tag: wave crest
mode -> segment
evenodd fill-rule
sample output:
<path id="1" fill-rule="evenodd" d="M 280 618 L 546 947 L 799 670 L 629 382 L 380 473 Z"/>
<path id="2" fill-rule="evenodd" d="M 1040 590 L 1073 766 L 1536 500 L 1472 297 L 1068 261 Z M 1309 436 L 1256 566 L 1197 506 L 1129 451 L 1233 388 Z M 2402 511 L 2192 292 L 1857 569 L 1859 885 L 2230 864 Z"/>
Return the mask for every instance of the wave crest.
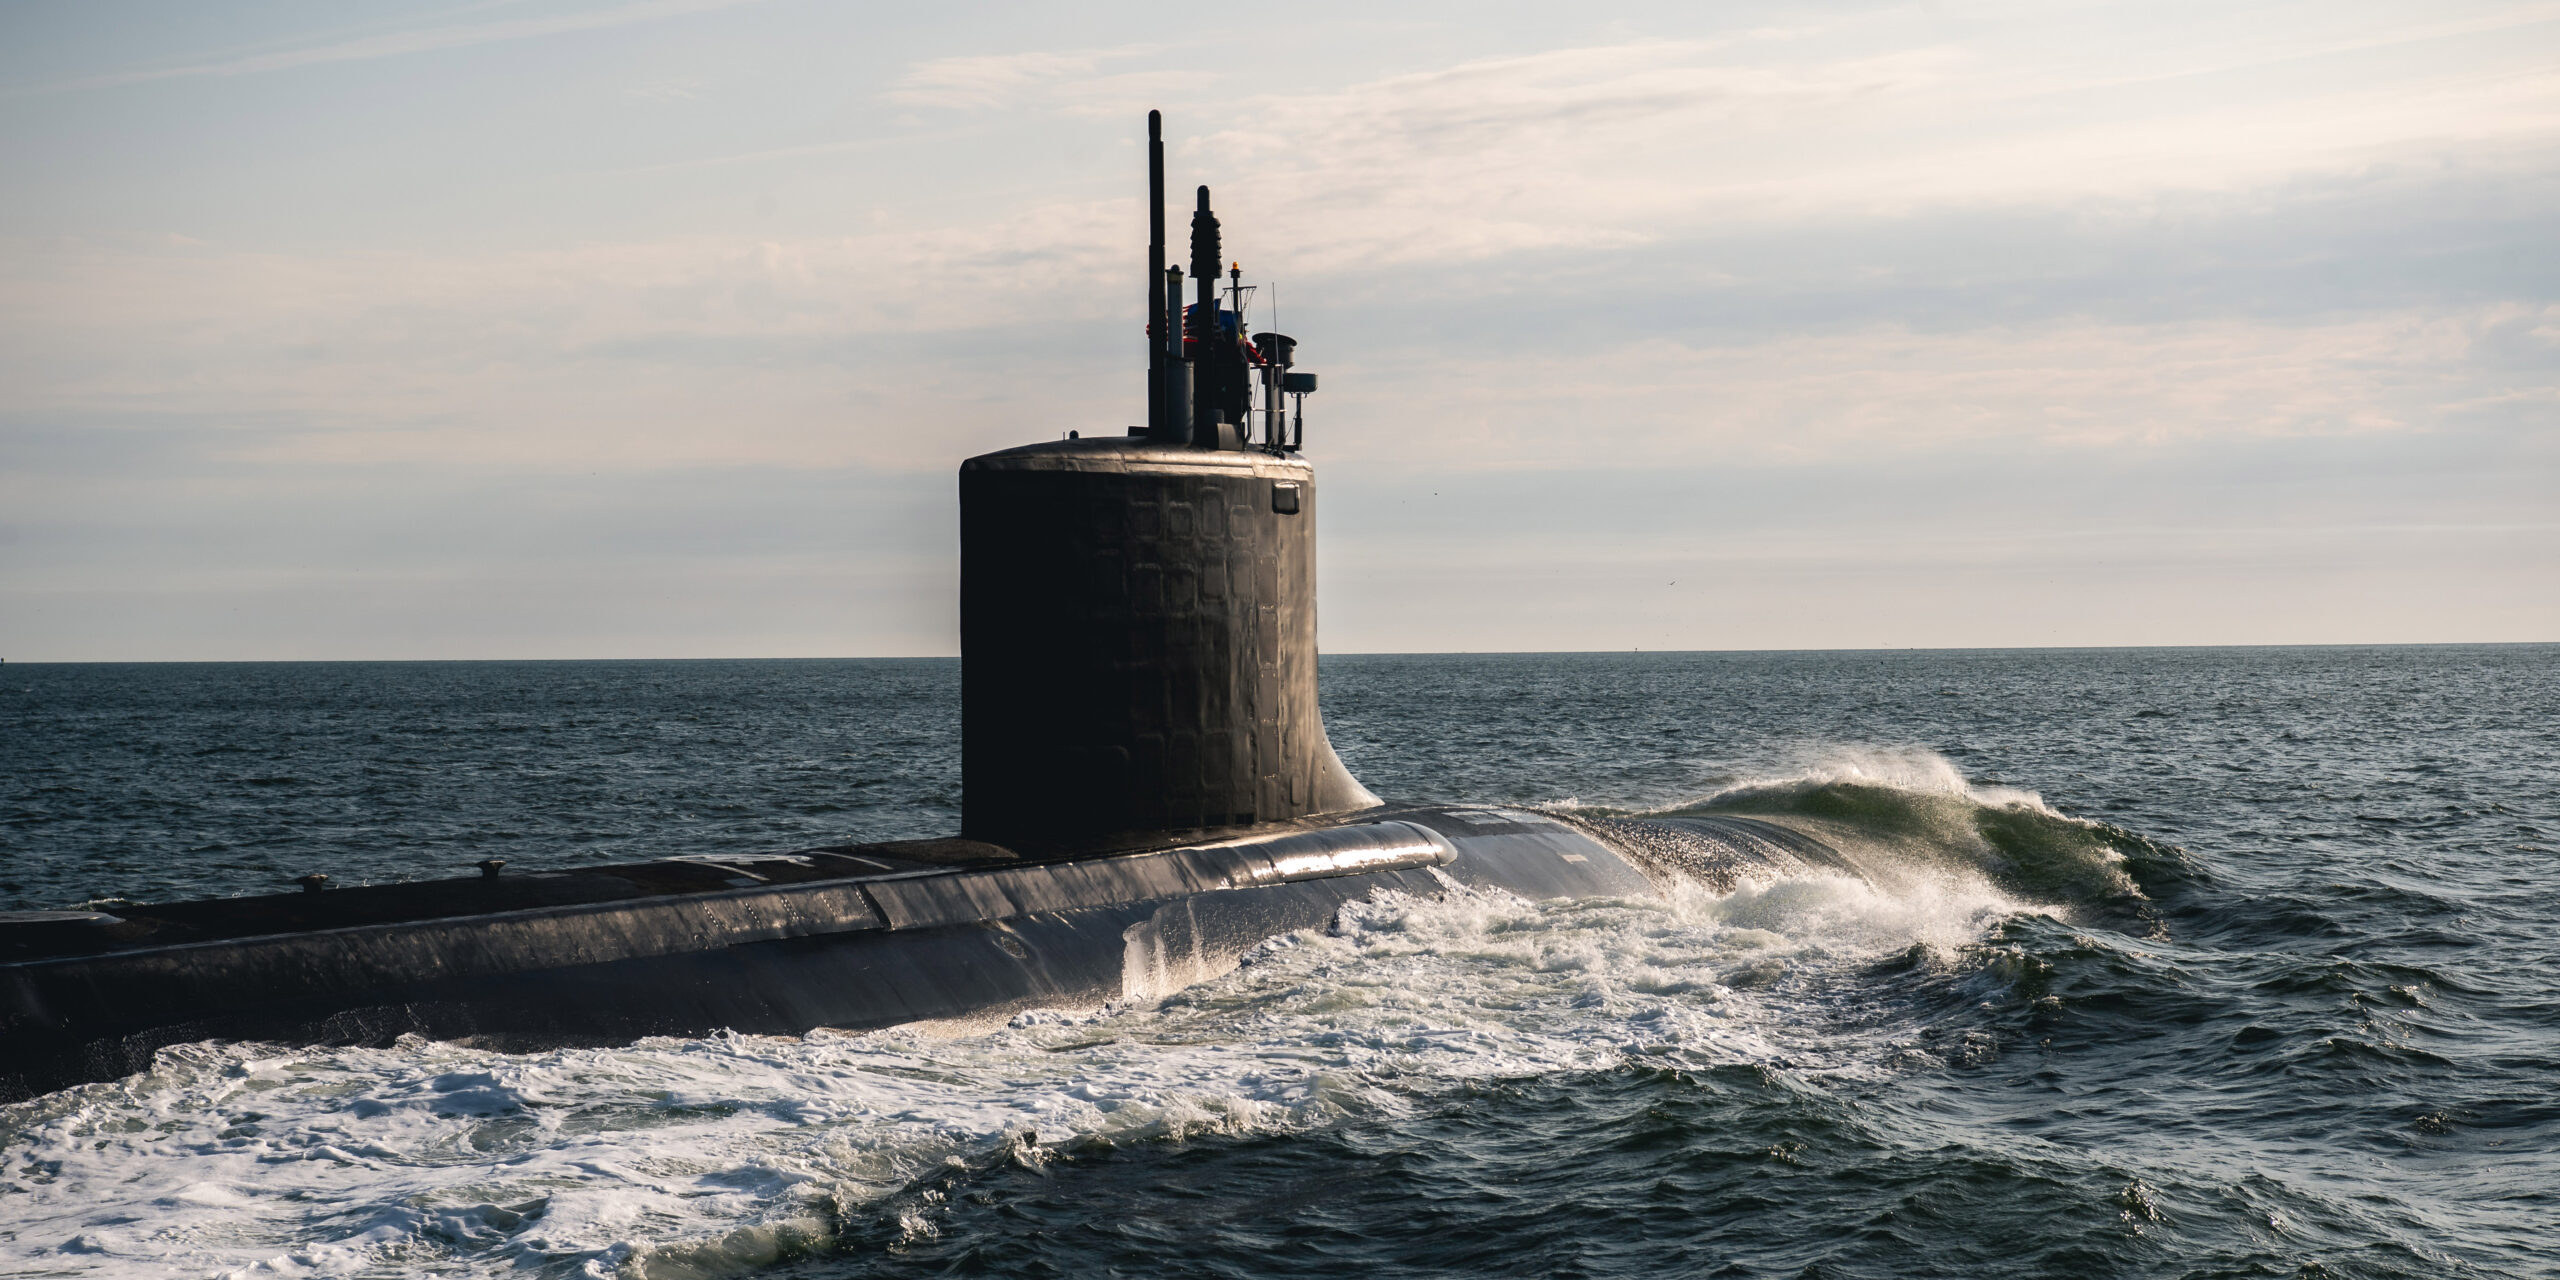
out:
<path id="1" fill-rule="evenodd" d="M 1925 749 L 1839 748 L 1787 774 L 1741 779 L 1681 805 L 1632 816 L 1647 818 L 1751 817 L 1785 826 L 1833 847 L 1860 875 L 1883 888 L 1912 888 L 1917 879 L 1976 875 L 2003 893 L 2034 904 L 2133 918 L 2159 931 L 2142 879 L 2179 863 L 2178 852 L 2125 829 L 2062 813 L 2035 792 L 1995 783 L 1978 785 L 1943 755 Z"/>

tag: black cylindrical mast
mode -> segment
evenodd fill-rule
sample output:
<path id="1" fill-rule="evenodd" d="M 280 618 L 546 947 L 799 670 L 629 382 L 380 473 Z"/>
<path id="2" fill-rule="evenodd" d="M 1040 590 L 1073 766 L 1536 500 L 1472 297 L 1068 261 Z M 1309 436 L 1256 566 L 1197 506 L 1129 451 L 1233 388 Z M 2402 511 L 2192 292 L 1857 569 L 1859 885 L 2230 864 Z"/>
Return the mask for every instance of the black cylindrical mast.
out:
<path id="1" fill-rule="evenodd" d="M 1191 352 L 1195 363 L 1192 409 L 1192 443 L 1206 447 L 1219 448 L 1220 390 L 1224 370 L 1221 320 L 1217 294 L 1221 255 L 1219 223 L 1210 207 L 1210 189 L 1204 185 L 1197 188 L 1197 203 L 1191 226 L 1191 273 L 1198 296 L 1189 328 L 1192 332 Z"/>
<path id="2" fill-rule="evenodd" d="M 1165 265 L 1164 155 L 1159 111 L 1152 110 L 1148 113 L 1151 231 L 1149 250 L 1148 289 L 1150 312 L 1149 338 L 1150 370 L 1161 369 L 1166 362 L 1167 324 L 1163 284 Z M 1150 396 L 1157 394 L 1151 380 Z M 1150 423 L 1156 420 L 1151 412 Z"/>
<path id="3" fill-rule="evenodd" d="M 1185 361 L 1181 321 L 1180 270 L 1167 268 L 1164 159 L 1160 112 L 1149 112 L 1151 229 L 1149 256 L 1149 359 L 1147 436 L 1159 444 L 1183 444 L 1192 441 L 1192 368 Z"/>

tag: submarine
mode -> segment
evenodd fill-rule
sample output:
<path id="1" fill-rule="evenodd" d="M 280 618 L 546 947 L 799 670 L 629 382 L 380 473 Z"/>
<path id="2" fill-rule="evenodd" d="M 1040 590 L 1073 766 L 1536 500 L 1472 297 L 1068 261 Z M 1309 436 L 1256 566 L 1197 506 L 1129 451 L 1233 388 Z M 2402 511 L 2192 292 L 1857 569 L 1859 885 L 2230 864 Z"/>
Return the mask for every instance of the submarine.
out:
<path id="1" fill-rule="evenodd" d="M 1724 888 L 1759 867 L 1846 865 L 1821 841 L 1774 823 L 1739 817 L 1598 818 L 1498 806 L 1382 802 L 1350 774 L 1328 740 L 1317 701 L 1316 473 L 1305 451 L 1304 398 L 1318 386 L 1288 335 L 1249 328 L 1250 288 L 1225 257 L 1208 187 L 1197 189 L 1186 265 L 1167 263 L 1162 117 L 1150 112 L 1145 424 L 970 457 L 959 466 L 963 787 L 960 831 L 945 837 L 516 873 L 492 858 L 464 877 L 338 888 L 311 874 L 292 893 L 0 916 L 0 1102 L 147 1070 L 162 1047 L 211 1040 L 381 1046 L 409 1034 L 512 1051 L 722 1033 L 796 1035 L 1149 1000 L 1224 972 L 1268 938 L 1329 924 L 1343 905 L 1384 892 L 1426 896 L 1495 890 L 1533 899 L 1656 894 L 1681 877 Z"/>

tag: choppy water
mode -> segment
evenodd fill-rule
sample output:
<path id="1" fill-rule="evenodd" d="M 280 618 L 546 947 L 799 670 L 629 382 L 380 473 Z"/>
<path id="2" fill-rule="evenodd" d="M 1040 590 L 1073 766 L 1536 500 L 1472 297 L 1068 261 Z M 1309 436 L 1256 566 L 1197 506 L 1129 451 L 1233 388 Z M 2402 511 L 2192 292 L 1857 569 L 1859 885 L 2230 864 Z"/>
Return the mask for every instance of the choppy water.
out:
<path id="1" fill-rule="evenodd" d="M 1345 759 L 1381 794 L 1619 813 L 1712 810 L 1775 815 L 1849 846 L 1870 881 L 1815 875 L 1652 901 L 1379 900 L 1161 1005 L 1027 1017 L 1005 1028 L 692 1041 L 514 1056 L 423 1043 L 376 1051 L 204 1045 L 167 1053 L 152 1073 L 0 1109 L 0 1274 L 733 1274 L 2373 1276 L 2560 1275 L 2560 646 L 2476 648 L 1329 658 L 1326 710 Z M 937 833 L 956 824 L 956 664 L 937 662 L 0 667 L 0 908 L 273 889 L 309 869 L 350 881 L 451 873 L 486 855 L 549 864 Z"/>

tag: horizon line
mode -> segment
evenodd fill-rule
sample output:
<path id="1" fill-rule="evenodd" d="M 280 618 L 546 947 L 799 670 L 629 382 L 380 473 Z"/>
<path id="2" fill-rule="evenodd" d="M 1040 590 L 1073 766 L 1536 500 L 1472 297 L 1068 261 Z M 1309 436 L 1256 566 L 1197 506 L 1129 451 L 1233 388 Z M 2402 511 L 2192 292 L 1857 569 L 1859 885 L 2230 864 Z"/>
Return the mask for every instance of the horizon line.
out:
<path id="1" fill-rule="evenodd" d="M 2560 639 L 2538 640 L 2356 641 L 2085 645 L 1868 646 L 1856 647 L 1688 649 L 1517 649 L 1318 652 L 1322 658 L 1415 658 L 1623 656 L 1649 653 L 1668 656 L 1935 653 L 2034 653 L 2234 650 L 2523 648 L 2560 646 Z M 18 659 L 17 666 L 277 665 L 441 664 L 851 662 L 960 662 L 958 654 L 901 655 L 642 656 L 638 657 L 286 658 Z M 7 657 L 0 657 L 0 670 L 11 664 Z"/>

